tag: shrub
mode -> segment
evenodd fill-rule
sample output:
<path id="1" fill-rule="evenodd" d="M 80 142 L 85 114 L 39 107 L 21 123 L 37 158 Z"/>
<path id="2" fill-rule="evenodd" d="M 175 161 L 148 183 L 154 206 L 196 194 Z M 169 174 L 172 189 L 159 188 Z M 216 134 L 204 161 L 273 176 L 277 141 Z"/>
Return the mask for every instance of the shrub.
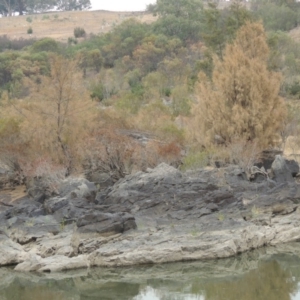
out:
<path id="1" fill-rule="evenodd" d="M 207 151 L 203 150 L 204 151 L 198 151 L 189 153 L 186 157 L 183 158 L 183 163 L 181 167 L 182 170 L 184 171 L 194 169 L 202 168 L 208 165 L 209 165 L 210 159 L 209 154 Z"/>
<path id="2" fill-rule="evenodd" d="M 32 22 L 32 18 L 31 17 L 27 17 L 26 20 L 29 24 L 30 23 Z"/>
<path id="3" fill-rule="evenodd" d="M 180 145 L 177 142 L 173 141 L 171 142 L 158 144 L 157 151 L 159 156 L 159 160 L 160 160 L 176 167 L 178 167 L 181 163 L 181 155 L 182 149 Z"/>
<path id="4" fill-rule="evenodd" d="M 86 35 L 86 33 L 84 29 L 80 27 L 76 27 L 75 29 L 74 27 L 74 34 L 75 38 L 79 38 L 87 36 Z"/>
<path id="5" fill-rule="evenodd" d="M 78 42 L 76 38 L 70 37 L 68 39 L 68 45 L 72 45 L 72 44 L 76 45 Z"/>
<path id="6" fill-rule="evenodd" d="M 133 114 L 136 114 L 142 106 L 143 104 L 143 99 L 137 95 L 136 95 L 131 92 L 130 92 L 128 93 L 127 93 L 120 98 L 116 105 L 117 108 Z"/>
<path id="7" fill-rule="evenodd" d="M 246 172 L 246 174 L 250 175 L 251 169 L 254 165 L 255 162 L 257 162 L 262 149 L 259 148 L 257 141 L 248 141 L 237 138 L 233 139 L 231 143 L 227 145 L 227 147 L 231 163 L 238 165 Z"/>
<path id="8" fill-rule="evenodd" d="M 292 29 L 297 26 L 298 19 L 298 15 L 297 10 L 294 10 L 286 5 L 277 5 L 274 3 L 266 3 L 262 4 L 255 14 L 263 20 L 266 30 L 283 31 L 288 31 Z"/>
<path id="9" fill-rule="evenodd" d="M 166 87 L 164 88 L 163 88 L 162 92 L 164 96 L 169 97 L 170 97 L 172 93 L 171 88 L 167 87 Z"/>
<path id="10" fill-rule="evenodd" d="M 7 37 L 6 35 L 2 35 L 1 37 L 0 35 L 0 51 L 4 50 L 5 49 L 20 50 L 24 48 L 25 47 L 30 46 L 36 42 L 36 39 L 34 38 L 26 38 L 12 39 L 12 40 Z"/>
<path id="11" fill-rule="evenodd" d="M 298 81 L 297 81 L 293 83 L 287 87 L 289 94 L 294 95 L 292 96 L 297 96 L 299 99 L 300 95 L 300 85 Z"/>
<path id="12" fill-rule="evenodd" d="M 44 156 L 36 159 L 30 160 L 21 160 L 20 165 L 23 174 L 26 179 L 26 185 L 33 180 L 38 181 L 39 185 L 39 188 L 41 188 L 49 195 L 57 194 L 59 186 L 61 182 L 65 177 L 66 173 L 66 168 L 60 165 L 55 164 L 49 157 Z"/>
<path id="13" fill-rule="evenodd" d="M 184 140 L 184 130 L 179 128 L 174 124 L 173 123 L 169 123 L 169 124 L 164 125 L 160 130 L 163 136 L 168 139 L 168 138 L 173 137 L 171 138 L 178 140 L 176 141 L 183 142 Z"/>
<path id="14" fill-rule="evenodd" d="M 32 34 L 33 32 L 32 26 L 31 28 L 30 26 L 27 30 L 27 34 Z"/>
<path id="15" fill-rule="evenodd" d="M 98 171 L 110 174 L 113 180 L 116 181 L 121 178 L 130 173 L 134 167 L 142 168 L 144 167 L 144 163 L 142 159 L 142 149 L 140 145 L 132 139 L 122 135 L 118 134 L 113 130 L 105 129 L 107 130 L 100 130 L 92 133 L 92 135 L 87 138 L 83 148 L 81 149 L 85 170 L 92 171 Z"/>
<path id="16" fill-rule="evenodd" d="M 105 98 L 104 93 L 104 87 L 102 83 L 98 83 L 100 84 L 92 84 L 91 89 L 91 93 L 90 95 L 93 100 L 96 100 L 101 101 Z"/>
<path id="17" fill-rule="evenodd" d="M 10 49 L 11 45 L 11 41 L 10 40 L 7 36 L 8 35 L 3 35 L 1 36 L 0 37 L 0 51 L 1 51 L 5 49 Z"/>
<path id="18" fill-rule="evenodd" d="M 43 52 L 41 51 L 50 52 L 59 52 L 59 46 L 57 42 L 54 39 L 50 38 L 44 38 L 34 43 L 32 47 L 32 52 Z"/>
<path id="19" fill-rule="evenodd" d="M 23 183 L 24 177 L 21 166 L 20 161 L 26 154 L 28 146 L 24 140 L 21 136 L 21 132 L 20 121 L 15 118 L 11 117 L 1 118 L 0 121 L 0 162 L 7 166 L 14 175 L 14 181 L 19 184 Z"/>
<path id="20" fill-rule="evenodd" d="M 172 93 L 172 97 L 173 99 L 171 107 L 172 108 L 172 112 L 174 116 L 183 115 L 185 116 L 189 115 L 190 111 L 190 102 L 188 93 L 187 88 L 186 86 L 177 86 L 173 89 Z"/>

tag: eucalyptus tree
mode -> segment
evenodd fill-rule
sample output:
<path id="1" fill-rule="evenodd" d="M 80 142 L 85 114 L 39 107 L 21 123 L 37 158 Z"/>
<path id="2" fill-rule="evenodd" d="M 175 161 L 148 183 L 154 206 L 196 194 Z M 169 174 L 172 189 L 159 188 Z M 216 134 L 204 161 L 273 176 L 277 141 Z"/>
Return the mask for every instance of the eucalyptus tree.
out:
<path id="1" fill-rule="evenodd" d="M 58 0 L 56 1 L 57 9 L 59 10 L 68 11 L 77 10 L 81 10 L 90 9 L 91 7 L 91 5 L 90 0 Z"/>
<path id="2" fill-rule="evenodd" d="M 204 7 L 202 1 L 203 0 L 157 0 L 157 4 L 148 5 L 147 10 L 158 16 L 158 20 L 154 26 L 155 31 L 165 34 L 166 36 L 179 37 L 182 41 L 191 42 L 200 40 L 203 17 L 203 11 Z"/>
<path id="3" fill-rule="evenodd" d="M 0 13 L 5 16 L 11 16 L 14 12 L 18 12 L 20 16 L 26 12 L 31 13 L 44 12 L 55 9 L 63 11 L 76 10 L 83 10 L 91 8 L 90 0 L 0 0 Z"/>

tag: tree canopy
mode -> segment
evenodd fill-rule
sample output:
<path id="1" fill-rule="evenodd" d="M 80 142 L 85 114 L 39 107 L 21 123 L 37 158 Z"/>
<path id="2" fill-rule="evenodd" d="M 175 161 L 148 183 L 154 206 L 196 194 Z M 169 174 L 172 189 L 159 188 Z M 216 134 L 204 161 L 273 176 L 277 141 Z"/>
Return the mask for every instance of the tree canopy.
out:
<path id="1" fill-rule="evenodd" d="M 91 6 L 90 0 L 2 0 L 0 4 L 0 13 L 5 16 L 10 16 L 16 12 L 22 15 L 26 12 L 32 13 L 37 12 L 43 12 L 55 9 L 64 11 L 89 9 Z"/>
<path id="2" fill-rule="evenodd" d="M 181 40 L 185 40 L 193 41 L 198 40 L 201 32 L 203 13 L 203 4 L 201 0 L 158 0 L 156 4 L 150 5 L 148 7 L 148 11 L 152 12 L 154 15 L 158 15 L 159 18 L 155 25 L 156 30 L 168 36 L 178 36 Z"/>
<path id="3" fill-rule="evenodd" d="M 281 83 L 281 78 L 280 74 L 269 71 L 267 65 L 269 54 L 269 49 L 266 40 L 266 36 L 263 27 L 261 23 L 248 23 L 238 31 L 237 36 L 233 44 L 228 44 L 225 49 L 223 59 L 216 59 L 215 66 L 211 82 L 202 77 L 198 89 L 198 93 L 199 101 L 195 109 L 199 115 L 197 116 L 204 127 L 204 132 L 210 134 L 209 138 L 214 139 L 215 136 L 220 136 L 225 143 L 230 143 L 234 138 L 242 139 L 246 141 L 256 141 L 264 147 L 273 144 L 285 118 L 285 108 L 283 99 L 279 96 L 279 92 Z"/>

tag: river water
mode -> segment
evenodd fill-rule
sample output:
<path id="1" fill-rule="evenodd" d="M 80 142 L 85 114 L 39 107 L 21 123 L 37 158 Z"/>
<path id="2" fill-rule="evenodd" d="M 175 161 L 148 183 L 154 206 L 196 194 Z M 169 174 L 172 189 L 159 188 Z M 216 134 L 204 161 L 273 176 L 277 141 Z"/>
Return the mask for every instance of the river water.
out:
<path id="1" fill-rule="evenodd" d="M 0 300 L 76 300 L 100 299 L 157 300 L 295 300 L 300 300 L 300 244 L 296 243 L 287 248 L 286 251 L 273 248 L 262 249 L 246 253 L 234 258 L 211 261 L 178 263 L 126 268 L 94 268 L 87 270 L 77 270 L 65 273 L 49 273 L 43 274 L 14 272 L 12 268 L 0 268 Z"/>

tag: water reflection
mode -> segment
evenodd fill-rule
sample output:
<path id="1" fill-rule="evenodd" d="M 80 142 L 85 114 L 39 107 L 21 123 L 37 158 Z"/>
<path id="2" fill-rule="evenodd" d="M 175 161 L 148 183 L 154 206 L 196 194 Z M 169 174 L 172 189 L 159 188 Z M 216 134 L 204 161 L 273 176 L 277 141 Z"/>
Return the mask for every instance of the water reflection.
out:
<path id="1" fill-rule="evenodd" d="M 256 270 L 252 270 L 242 276 L 234 277 L 224 278 L 194 279 L 190 283 L 183 286 L 178 283 L 178 289 L 166 289 L 163 282 L 159 286 L 150 283 L 146 290 L 133 299 L 137 300 L 144 300 L 149 299 L 154 300 L 188 300 L 225 300 L 223 299 L 232 300 L 267 300 L 292 300 L 291 296 L 296 294 L 298 280 L 295 279 L 290 271 L 282 268 L 276 260 L 273 261 L 261 263 Z"/>
<path id="2" fill-rule="evenodd" d="M 246 300 L 266 300 L 264 299 L 273 300 L 290 300 L 292 294 L 295 294 L 297 290 L 297 282 L 293 277 L 292 273 L 288 270 L 283 269 L 277 261 L 271 261 L 269 262 L 260 264 L 259 268 L 251 271 L 240 278 L 237 278 L 233 280 L 225 280 L 207 283 L 203 285 L 203 289 L 205 292 L 205 300 L 222 300 L 226 299 L 239 300 L 241 299 Z M 196 290 L 198 287 L 196 282 L 196 284 Z"/>
<path id="3" fill-rule="evenodd" d="M 67 273 L 53 274 L 32 274 L 17 273 L 10 269 L 0 268 L 0 300 L 61 300 L 123 299 L 134 300 L 247 300 L 279 300 L 291 300 L 300 299 L 299 283 L 300 279 L 300 255 L 271 253 L 267 249 L 241 255 L 239 258 L 214 261 L 148 266 L 131 268 L 79 270 Z M 296 244 L 298 250 L 300 254 L 300 245 Z"/>

